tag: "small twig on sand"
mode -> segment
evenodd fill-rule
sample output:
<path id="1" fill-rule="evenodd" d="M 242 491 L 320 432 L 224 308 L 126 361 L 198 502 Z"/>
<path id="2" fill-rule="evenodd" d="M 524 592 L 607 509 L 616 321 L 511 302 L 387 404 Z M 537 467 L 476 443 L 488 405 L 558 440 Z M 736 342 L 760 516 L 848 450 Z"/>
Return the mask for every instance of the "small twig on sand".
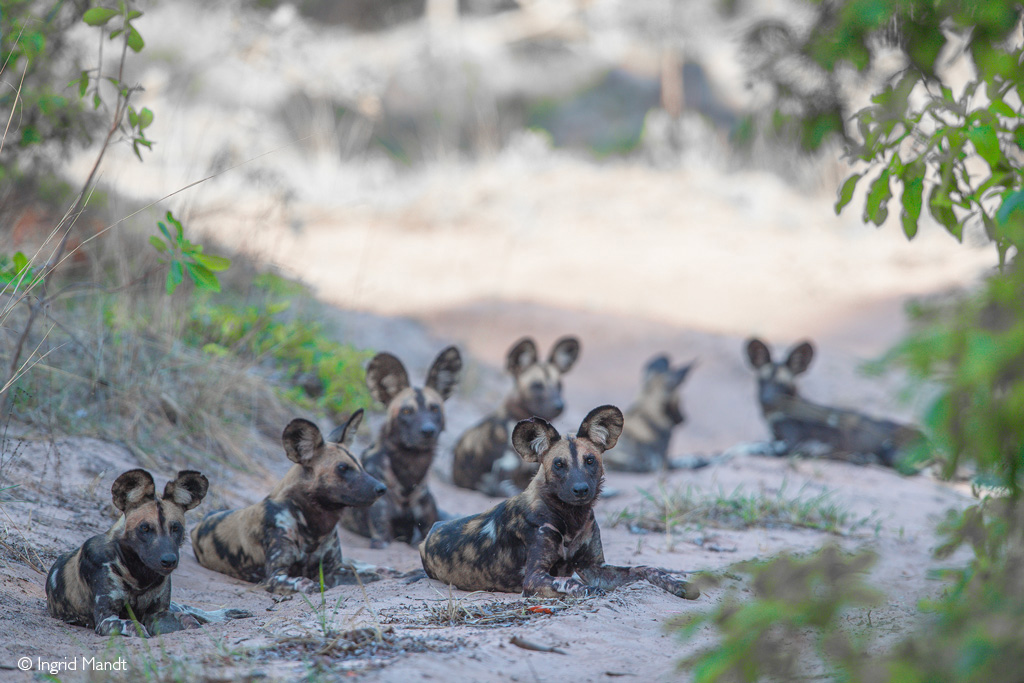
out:
<path id="1" fill-rule="evenodd" d="M 540 652 L 561 654 L 564 655 L 568 653 L 558 648 L 542 645 L 528 641 L 518 636 L 513 636 L 510 641 L 510 643 L 523 649 Z"/>

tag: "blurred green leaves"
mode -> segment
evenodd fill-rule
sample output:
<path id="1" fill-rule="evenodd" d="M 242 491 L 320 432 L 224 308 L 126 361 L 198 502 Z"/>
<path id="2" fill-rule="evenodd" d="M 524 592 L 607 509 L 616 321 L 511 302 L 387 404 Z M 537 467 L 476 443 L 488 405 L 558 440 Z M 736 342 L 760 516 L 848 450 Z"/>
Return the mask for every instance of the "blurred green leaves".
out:
<path id="1" fill-rule="evenodd" d="M 221 288 L 216 273 L 227 269 L 230 265 L 230 260 L 224 257 L 204 253 L 204 246 L 193 243 L 185 237 L 182 223 L 175 218 L 172 212 L 168 211 L 165 220 L 157 223 L 161 236 L 154 235 L 149 238 L 151 244 L 161 256 L 160 262 L 168 265 L 168 272 L 166 278 L 166 292 L 171 295 L 183 281 L 186 271 L 197 288 L 206 291 L 219 292 Z"/>

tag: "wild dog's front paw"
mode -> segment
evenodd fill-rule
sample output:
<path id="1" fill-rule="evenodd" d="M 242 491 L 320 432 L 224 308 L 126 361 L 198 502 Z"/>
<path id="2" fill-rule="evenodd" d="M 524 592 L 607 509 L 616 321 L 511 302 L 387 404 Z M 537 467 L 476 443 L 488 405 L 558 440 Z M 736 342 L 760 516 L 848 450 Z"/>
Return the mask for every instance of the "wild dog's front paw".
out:
<path id="1" fill-rule="evenodd" d="M 147 628 L 151 635 L 161 635 L 182 630 L 200 628 L 200 620 L 193 615 L 188 613 L 165 611 L 147 618 L 146 623 Z"/>
<path id="2" fill-rule="evenodd" d="M 319 592 L 320 588 L 318 583 L 306 577 L 277 576 L 266 583 L 265 588 L 270 592 L 275 594 L 286 595 L 298 592 L 305 593 L 315 593 Z"/>
<path id="3" fill-rule="evenodd" d="M 119 634 L 123 636 L 134 636 L 149 637 L 149 633 L 145 626 L 127 619 L 121 619 L 115 616 L 109 616 L 97 625 L 95 630 L 97 634 L 104 636 Z"/>
<path id="4" fill-rule="evenodd" d="M 555 579 L 553 585 L 556 591 L 574 597 L 585 597 L 597 594 L 598 590 L 574 578 L 565 578 Z"/>

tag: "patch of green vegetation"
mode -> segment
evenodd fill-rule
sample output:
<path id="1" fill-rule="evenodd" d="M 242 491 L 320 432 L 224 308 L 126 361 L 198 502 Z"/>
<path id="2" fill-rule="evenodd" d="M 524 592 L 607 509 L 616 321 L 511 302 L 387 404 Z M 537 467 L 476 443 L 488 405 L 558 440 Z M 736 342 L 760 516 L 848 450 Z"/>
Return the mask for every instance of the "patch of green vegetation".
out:
<path id="1" fill-rule="evenodd" d="M 744 492 L 740 486 L 728 494 L 720 488 L 716 491 L 705 492 L 696 487 L 668 489 L 661 487 L 656 491 L 640 490 L 643 500 L 638 508 L 626 508 L 609 520 L 612 526 L 623 524 L 651 531 L 671 533 L 675 529 L 710 526 L 738 529 L 756 527 L 779 528 L 808 528 L 835 534 L 844 534 L 866 523 L 867 519 L 855 520 L 852 514 L 832 499 L 831 491 L 807 496 L 802 488 L 795 497 L 787 497 L 785 482 L 777 492 Z"/>
<path id="2" fill-rule="evenodd" d="M 322 410 L 336 418 L 360 408 L 370 409 L 373 404 L 365 385 L 363 368 L 374 353 L 332 340 L 321 322 L 304 313 L 290 315 L 293 297 L 312 297 L 303 285 L 269 273 L 262 273 L 253 280 L 247 302 L 238 304 L 223 303 L 223 299 L 202 295 L 196 296 L 182 337 L 186 343 L 216 358 L 230 357 L 275 368 L 292 382 L 281 388 L 282 397 L 297 405 Z"/>

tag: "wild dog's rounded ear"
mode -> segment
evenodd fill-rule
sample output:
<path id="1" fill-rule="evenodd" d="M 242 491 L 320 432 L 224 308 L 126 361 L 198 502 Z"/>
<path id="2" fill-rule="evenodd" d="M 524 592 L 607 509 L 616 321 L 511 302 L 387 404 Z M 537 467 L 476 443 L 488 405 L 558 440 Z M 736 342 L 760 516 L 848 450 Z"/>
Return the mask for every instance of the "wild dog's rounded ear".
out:
<path id="1" fill-rule="evenodd" d="M 608 450 L 614 447 L 623 429 L 624 419 L 620 409 L 611 405 L 605 405 L 594 409 L 588 414 L 581 424 L 577 432 L 577 438 L 585 438 L 604 451 Z"/>
<path id="2" fill-rule="evenodd" d="M 350 445 L 364 417 L 364 410 L 360 408 L 353 413 L 345 423 L 335 428 L 329 435 L 327 439 L 330 442 L 345 445 Z"/>
<path id="3" fill-rule="evenodd" d="M 111 488 L 112 500 L 115 507 L 125 513 L 141 504 L 155 499 L 155 486 L 154 481 L 150 473 L 142 469 L 134 469 L 123 473 L 116 479 Z"/>
<path id="4" fill-rule="evenodd" d="M 751 338 L 746 345 L 746 352 L 750 364 L 754 369 L 758 369 L 763 366 L 772 362 L 770 350 L 764 342 L 757 338 Z"/>
<path id="5" fill-rule="evenodd" d="M 516 342 L 510 349 L 507 355 L 506 369 L 515 377 L 524 370 L 537 362 L 538 356 L 536 345 L 534 341 L 528 337 L 524 337 Z"/>
<path id="6" fill-rule="evenodd" d="M 558 369 L 560 373 L 565 374 L 575 363 L 579 357 L 580 349 L 580 342 L 575 336 L 565 336 L 556 341 L 550 353 L 548 361 L 553 364 Z"/>
<path id="7" fill-rule="evenodd" d="M 429 369 L 425 385 L 437 391 L 443 399 L 448 399 L 458 385 L 462 368 L 462 358 L 456 346 L 449 346 L 440 353 Z"/>
<path id="8" fill-rule="evenodd" d="M 517 423 L 512 434 L 512 445 L 516 452 L 527 462 L 538 462 L 561 437 L 555 428 L 543 418 L 537 417 L 531 417 Z"/>
<path id="9" fill-rule="evenodd" d="M 371 360 L 366 371 L 366 383 L 372 397 L 377 401 L 386 406 L 393 400 L 395 396 L 410 385 L 407 372 L 400 360 L 392 354 L 386 353 L 380 353 Z"/>
<path id="10" fill-rule="evenodd" d="M 288 458 L 296 463 L 304 465 L 310 462 L 320 452 L 324 445 L 323 437 L 318 427 L 307 419 L 295 418 L 287 425 L 282 436 L 282 441 Z"/>
<path id="11" fill-rule="evenodd" d="M 793 348 L 786 359 L 785 364 L 794 375 L 800 374 L 806 371 L 812 361 L 814 354 L 814 349 L 812 345 L 809 341 L 803 341 Z"/>
<path id="12" fill-rule="evenodd" d="M 698 362 L 695 360 L 681 367 L 676 369 L 672 372 L 672 382 L 673 386 L 679 386 L 685 379 L 693 368 Z"/>
<path id="13" fill-rule="evenodd" d="M 176 479 L 167 483 L 164 490 L 163 499 L 173 502 L 186 510 L 192 509 L 198 505 L 207 494 L 209 483 L 207 478 L 198 471 L 185 470 L 179 471 Z"/>

